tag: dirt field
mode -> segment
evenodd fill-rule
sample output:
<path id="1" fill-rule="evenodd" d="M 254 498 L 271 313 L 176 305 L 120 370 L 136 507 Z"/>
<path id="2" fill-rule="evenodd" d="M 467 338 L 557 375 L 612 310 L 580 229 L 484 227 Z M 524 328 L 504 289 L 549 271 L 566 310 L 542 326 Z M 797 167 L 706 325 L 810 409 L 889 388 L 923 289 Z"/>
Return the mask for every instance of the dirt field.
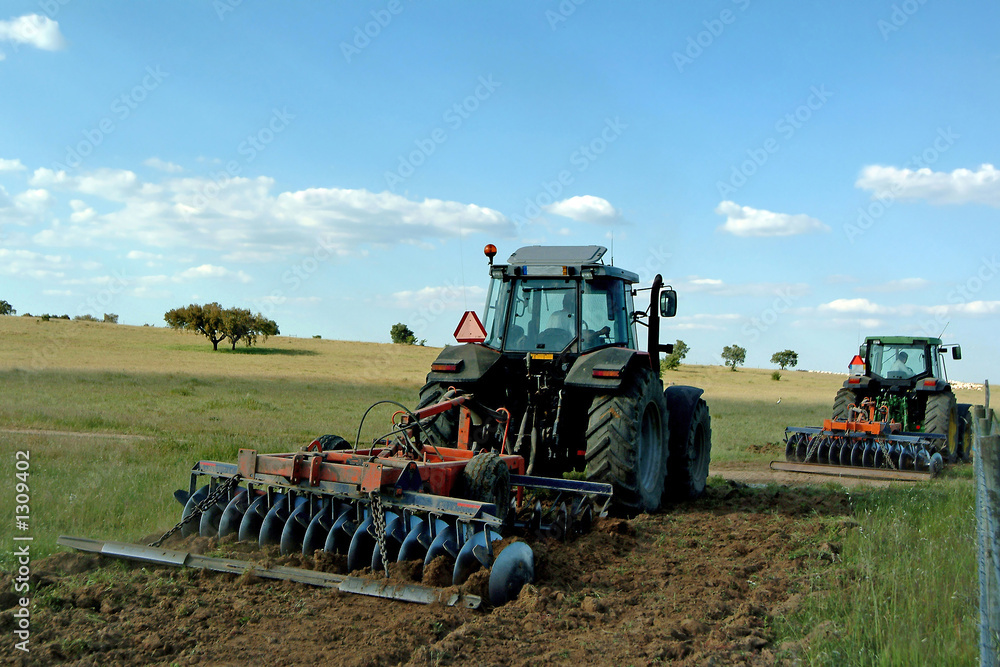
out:
<path id="1" fill-rule="evenodd" d="M 31 653 L 18 655 L 10 645 L 13 626 L 11 582 L 0 582 L 0 629 L 4 633 L 3 659 L 22 665 L 243 664 L 443 665 L 454 664 L 514 665 L 559 664 L 643 665 L 664 662 L 686 665 L 765 665 L 794 663 L 797 645 L 776 646 L 774 623 L 812 595 L 824 594 L 815 584 L 838 559 L 837 536 L 854 527 L 845 493 L 812 487 L 756 488 L 728 481 L 715 483 L 703 500 L 656 515 L 599 521 L 592 532 L 567 545 L 535 540 L 537 584 L 525 588 L 517 600 L 497 609 L 475 611 L 392 602 L 310 588 L 303 585 L 187 570 L 142 567 L 75 553 L 58 554 L 33 564 L 37 609 L 32 619 Z M 337 558 L 312 562 L 271 557 L 271 561 L 337 571 Z M 416 563 L 392 573 L 397 578 L 421 581 L 421 567 Z M 174 547 L 200 551 L 215 546 L 199 537 Z M 467 592 L 480 592 L 472 581 Z"/>

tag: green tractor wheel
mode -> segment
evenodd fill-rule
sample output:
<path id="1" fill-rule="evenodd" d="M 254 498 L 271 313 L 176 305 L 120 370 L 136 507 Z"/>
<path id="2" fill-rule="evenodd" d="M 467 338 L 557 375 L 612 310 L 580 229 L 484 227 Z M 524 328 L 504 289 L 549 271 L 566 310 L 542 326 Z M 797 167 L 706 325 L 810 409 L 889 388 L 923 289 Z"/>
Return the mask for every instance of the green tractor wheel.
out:
<path id="1" fill-rule="evenodd" d="M 849 406 L 857 404 L 858 398 L 856 394 L 852 389 L 842 388 L 838 390 L 834 401 L 832 417 L 834 421 L 847 421 L 849 414 Z"/>

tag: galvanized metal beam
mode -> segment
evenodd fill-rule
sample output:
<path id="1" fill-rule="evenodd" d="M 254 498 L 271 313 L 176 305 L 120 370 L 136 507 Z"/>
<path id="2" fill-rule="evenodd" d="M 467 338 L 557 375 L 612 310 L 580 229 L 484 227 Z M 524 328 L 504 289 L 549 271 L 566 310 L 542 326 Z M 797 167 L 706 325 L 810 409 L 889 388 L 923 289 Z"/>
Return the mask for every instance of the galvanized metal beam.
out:
<path id="1" fill-rule="evenodd" d="M 815 474 L 829 476 L 896 481 L 925 481 L 933 478 L 933 471 L 921 472 L 910 470 L 896 470 L 884 468 L 863 468 L 850 466 L 770 461 L 771 470 Z"/>
<path id="2" fill-rule="evenodd" d="M 196 568 L 237 575 L 250 574 L 263 578 L 291 581 L 321 587 L 334 588 L 342 592 L 424 604 L 438 603 L 447 606 L 458 606 L 473 609 L 479 609 L 482 602 L 479 596 L 467 594 L 448 593 L 440 589 L 416 584 L 403 584 L 284 566 L 265 567 L 245 560 L 207 556 L 157 547 L 110 541 L 104 541 L 65 536 L 60 536 L 57 541 L 59 545 L 83 551 L 119 558 L 161 565 Z"/>

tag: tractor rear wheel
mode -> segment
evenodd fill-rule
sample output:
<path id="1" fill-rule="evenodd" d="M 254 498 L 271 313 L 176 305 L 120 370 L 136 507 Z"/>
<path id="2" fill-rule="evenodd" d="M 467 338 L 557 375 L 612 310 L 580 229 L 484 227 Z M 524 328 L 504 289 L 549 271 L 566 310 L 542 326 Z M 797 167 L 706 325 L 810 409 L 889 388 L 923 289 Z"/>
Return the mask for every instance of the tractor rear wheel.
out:
<path id="1" fill-rule="evenodd" d="M 451 409 L 432 418 L 424 424 L 422 434 L 430 438 L 433 444 L 440 446 L 454 446 L 457 437 L 456 433 L 458 418 L 458 409 Z M 441 401 L 448 390 L 448 386 L 435 382 L 429 382 L 422 387 L 419 394 L 418 410 Z"/>
<path id="2" fill-rule="evenodd" d="M 926 402 L 924 418 L 921 431 L 927 433 L 943 434 L 947 436 L 944 447 L 946 451 L 942 452 L 950 463 L 955 462 L 960 454 L 957 434 L 958 428 L 957 402 L 954 394 L 948 391 L 929 395 Z"/>
<path id="3" fill-rule="evenodd" d="M 497 509 L 497 518 L 504 522 L 510 507 L 510 470 L 496 452 L 481 452 L 473 457 L 465 467 L 463 471 L 462 479 L 464 487 L 463 494 L 467 499 L 496 504 Z"/>
<path id="4" fill-rule="evenodd" d="M 667 465 L 669 436 L 666 403 L 661 384 L 650 370 L 642 369 L 624 381 L 621 393 L 595 396 L 589 410 L 586 457 L 586 477 L 589 481 L 613 484 L 615 506 L 624 513 L 653 512 L 661 507 Z"/>
<path id="5" fill-rule="evenodd" d="M 853 390 L 841 387 L 838 391 L 835 398 L 833 406 L 832 417 L 833 421 L 847 421 L 849 416 L 849 406 L 857 404 L 858 398 L 856 394 Z"/>
<path id="6" fill-rule="evenodd" d="M 669 452 L 669 462 L 665 488 L 666 497 L 673 501 L 693 500 L 701 496 L 705 489 L 709 466 L 711 447 L 711 427 L 709 410 L 705 401 L 699 398 L 694 407 L 689 428 L 686 433 L 671 433 Z"/>

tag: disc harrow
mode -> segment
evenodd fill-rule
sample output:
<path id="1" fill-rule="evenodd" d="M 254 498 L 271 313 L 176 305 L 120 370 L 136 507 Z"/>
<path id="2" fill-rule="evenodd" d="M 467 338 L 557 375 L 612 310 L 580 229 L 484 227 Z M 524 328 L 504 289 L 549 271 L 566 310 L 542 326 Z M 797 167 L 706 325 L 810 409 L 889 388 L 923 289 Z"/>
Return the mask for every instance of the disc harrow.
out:
<path id="1" fill-rule="evenodd" d="M 850 405 L 847 421 L 825 420 L 823 428 L 807 427 L 787 427 L 785 434 L 785 458 L 789 465 L 772 462 L 771 469 L 801 472 L 819 472 L 818 467 L 833 467 L 826 473 L 852 475 L 851 469 L 860 469 L 919 474 L 928 477 L 936 475 L 942 468 L 944 463 L 941 450 L 945 436 L 936 434 L 902 432 L 900 424 L 890 421 L 888 417 L 888 408 L 865 398 L 860 405 Z M 842 469 L 842 473 L 834 472 L 832 468 Z M 881 473 L 880 477 L 892 477 Z"/>
<path id="2" fill-rule="evenodd" d="M 299 452 L 268 454 L 241 448 L 236 464 L 201 460 L 192 468 L 189 490 L 174 493 L 183 506 L 180 526 L 182 536 L 231 537 L 263 546 L 277 546 L 282 554 L 300 553 L 310 557 L 318 550 L 345 556 L 348 569 L 387 573 L 389 562 L 421 561 L 425 567 L 444 556 L 451 568 L 451 585 L 462 585 L 479 569 L 489 569 L 489 598 L 497 606 L 516 596 L 524 584 L 534 580 L 534 557 L 530 546 L 517 540 L 499 551 L 494 544 L 508 536 L 540 534 L 564 540 L 588 530 L 596 515 L 604 515 L 612 492 L 609 484 L 526 476 L 523 457 L 491 451 L 475 452 L 468 448 L 421 445 L 415 435 L 422 420 L 442 403 L 394 421 L 393 438 L 381 438 L 368 448 L 325 450 L 319 438 Z M 555 497 L 549 502 L 526 502 L 526 495 Z M 465 396 L 445 402 L 450 404 L 470 399 Z"/>

